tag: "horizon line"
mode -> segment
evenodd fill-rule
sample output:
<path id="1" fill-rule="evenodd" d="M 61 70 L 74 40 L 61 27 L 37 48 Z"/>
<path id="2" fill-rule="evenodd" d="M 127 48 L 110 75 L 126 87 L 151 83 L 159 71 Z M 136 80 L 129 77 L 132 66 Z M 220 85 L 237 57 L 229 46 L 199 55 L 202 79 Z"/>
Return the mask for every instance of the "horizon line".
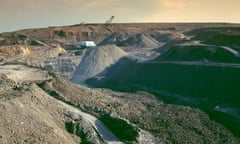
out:
<path id="1" fill-rule="evenodd" d="M 207 22 L 202 21 L 196 22 L 192 21 L 192 22 L 181 21 L 175 22 L 171 21 L 167 22 L 168 21 L 164 22 L 113 22 L 109 24 L 114 24 L 144 24 L 225 24 L 240 25 L 240 22 L 216 22 L 218 21 L 214 22 L 213 20 L 213 22 L 209 22 L 205 21 Z M 55 25 L 41 26 L 37 27 L 39 26 L 25 27 L 13 30 L 7 31 L 0 31 L 0 34 L 5 33 L 15 32 L 23 30 L 36 29 L 52 28 L 55 27 L 67 27 L 83 25 L 104 25 L 107 23 L 103 22 L 91 22 L 87 23 L 81 22 L 82 23 L 69 24 L 63 25 L 65 24 L 61 25 Z"/>

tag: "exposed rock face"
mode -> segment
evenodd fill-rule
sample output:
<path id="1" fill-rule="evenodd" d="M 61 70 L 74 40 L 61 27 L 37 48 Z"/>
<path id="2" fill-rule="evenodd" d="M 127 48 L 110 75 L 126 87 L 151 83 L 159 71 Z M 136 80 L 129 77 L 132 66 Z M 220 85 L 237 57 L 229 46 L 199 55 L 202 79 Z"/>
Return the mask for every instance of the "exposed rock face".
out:
<path id="1" fill-rule="evenodd" d="M 23 61 L 30 61 L 35 60 L 35 61 L 48 58 L 55 58 L 59 56 L 59 54 L 66 53 L 66 51 L 61 47 L 60 46 L 55 48 L 39 47 L 25 46 L 15 45 L 11 46 L 8 46 L 0 47 L 0 52 L 3 54 L 1 54 L 6 60 L 7 58 L 7 62 L 19 62 L 19 63 Z"/>
<path id="2" fill-rule="evenodd" d="M 51 47 L 35 46 L 5 46 L 0 48 L 0 63 L 4 64 L 5 63 L 10 63 L 17 64 L 19 63 L 24 64 L 30 66 L 37 67 L 45 69 L 49 71 L 53 71 L 64 76 L 69 79 L 71 78 L 74 72 L 80 61 L 80 56 L 60 56 L 67 53 L 65 49 L 60 46 L 55 47 L 55 48 Z"/>
<path id="3" fill-rule="evenodd" d="M 50 58 L 45 60 L 41 63 L 41 67 L 50 71 L 56 72 L 57 73 L 69 79 L 71 78 L 76 69 L 78 62 L 79 61 L 75 62 L 74 59 L 68 58 L 70 59 L 66 58 Z"/>
<path id="4" fill-rule="evenodd" d="M 91 48 L 88 49 L 81 62 L 75 72 L 72 79 L 77 80 L 83 81 L 89 78 L 94 76 L 99 73 L 103 71 L 108 67 L 109 67 L 118 61 L 122 57 L 127 55 L 123 50 L 114 45 L 110 45 L 106 46 L 102 46 Z"/>
<path id="5" fill-rule="evenodd" d="M 78 136 L 81 138 L 83 143 L 101 144 L 104 144 L 104 141 L 100 138 L 98 133 L 97 133 L 95 128 L 87 121 L 83 119 L 80 115 L 76 115 L 76 114 L 70 112 L 66 112 L 66 115 L 71 119 L 66 122 L 66 126 L 68 131 L 69 132 Z"/>
<path id="6" fill-rule="evenodd" d="M 31 54 L 32 50 L 30 46 L 24 45 L 16 45 L 14 46 L 8 46 L 0 47 L 0 51 L 2 54 L 4 56 L 8 58 L 20 56 L 25 56 Z"/>

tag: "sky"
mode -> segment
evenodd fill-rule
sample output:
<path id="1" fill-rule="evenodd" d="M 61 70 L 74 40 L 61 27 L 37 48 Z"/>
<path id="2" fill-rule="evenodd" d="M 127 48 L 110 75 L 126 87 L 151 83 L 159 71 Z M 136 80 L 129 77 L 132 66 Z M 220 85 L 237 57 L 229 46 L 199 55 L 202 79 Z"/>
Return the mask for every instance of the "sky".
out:
<path id="1" fill-rule="evenodd" d="M 32 28 L 78 24 L 82 22 L 89 23 L 103 23 L 112 16 L 116 16 L 113 22 L 117 23 L 140 22 L 223 22 L 240 23 L 240 0 L 0 0 L 0 32 L 14 31 L 19 29 Z"/>

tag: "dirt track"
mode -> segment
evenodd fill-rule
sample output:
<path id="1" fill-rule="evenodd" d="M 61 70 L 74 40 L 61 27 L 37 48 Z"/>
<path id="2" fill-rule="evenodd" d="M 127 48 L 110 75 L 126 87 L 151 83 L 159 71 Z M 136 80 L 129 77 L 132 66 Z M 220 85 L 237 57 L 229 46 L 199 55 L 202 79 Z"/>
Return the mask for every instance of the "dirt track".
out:
<path id="1" fill-rule="evenodd" d="M 32 68 L 21 65 L 2 65 L 4 66 L 0 66 L 0 74 L 3 74 L 7 75 L 8 78 L 16 82 L 29 81 L 37 81 L 46 80 L 50 78 L 51 78 L 46 71 L 42 71 L 36 68 Z"/>

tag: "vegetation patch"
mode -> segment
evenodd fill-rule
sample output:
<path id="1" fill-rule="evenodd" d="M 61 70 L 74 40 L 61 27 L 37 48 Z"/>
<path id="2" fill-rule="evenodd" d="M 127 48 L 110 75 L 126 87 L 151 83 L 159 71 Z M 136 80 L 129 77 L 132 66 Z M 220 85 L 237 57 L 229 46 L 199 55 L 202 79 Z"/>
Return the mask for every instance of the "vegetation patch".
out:
<path id="1" fill-rule="evenodd" d="M 65 37 L 66 35 L 66 33 L 62 30 L 58 31 L 54 31 L 54 33 L 58 35 L 60 37 Z"/>
<path id="2" fill-rule="evenodd" d="M 32 41 L 31 41 L 30 45 L 35 46 L 41 45 L 39 43 L 34 40 Z"/>
<path id="3" fill-rule="evenodd" d="M 20 40 L 26 40 L 27 38 L 27 36 L 22 34 L 19 34 L 18 37 Z"/>
<path id="4" fill-rule="evenodd" d="M 112 117 L 108 114 L 103 114 L 99 119 L 112 131 L 115 136 L 116 136 L 122 141 L 126 143 L 131 143 L 133 141 L 137 141 L 138 134 L 138 130 L 129 124 L 125 121 L 118 118 L 114 118 Z"/>

